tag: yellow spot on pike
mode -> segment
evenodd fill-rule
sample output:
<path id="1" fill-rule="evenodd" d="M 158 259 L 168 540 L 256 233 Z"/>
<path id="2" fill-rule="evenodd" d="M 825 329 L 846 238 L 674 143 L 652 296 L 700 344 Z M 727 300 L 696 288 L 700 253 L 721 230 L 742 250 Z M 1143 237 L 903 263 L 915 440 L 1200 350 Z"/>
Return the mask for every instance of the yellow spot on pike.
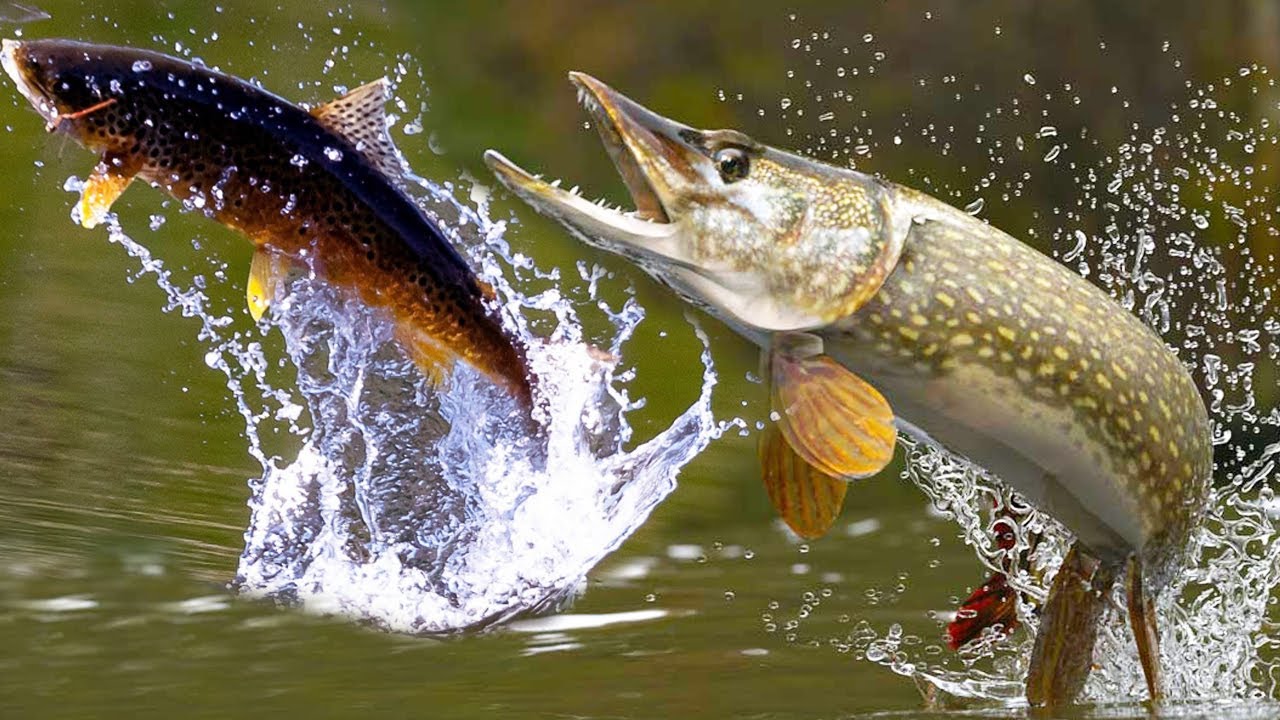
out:
<path id="1" fill-rule="evenodd" d="M 899 326 L 898 331 L 901 335 L 909 340 L 914 341 L 918 340 L 920 334 L 916 329 L 904 326 Z"/>
<path id="2" fill-rule="evenodd" d="M 1112 385 L 1108 377 L 1100 372 L 1095 374 L 1095 379 L 1098 385 L 1105 390 L 1111 390 Z"/>
<path id="3" fill-rule="evenodd" d="M 1055 346 L 1052 351 L 1055 357 L 1056 357 L 1060 360 L 1065 361 L 1069 360 L 1070 356 L 1068 351 L 1064 347 L 1060 346 Z"/>
<path id="4" fill-rule="evenodd" d="M 973 345 L 974 343 L 973 337 L 966 333 L 958 333 L 949 340 L 951 344 L 958 347 L 965 347 Z"/>
<path id="5" fill-rule="evenodd" d="M 998 326 L 997 331 L 1000 336 L 1011 342 L 1016 341 L 1016 332 L 1010 328 L 1003 326 Z"/>
<path id="6" fill-rule="evenodd" d="M 955 300 L 945 292 L 938 291 L 935 296 L 937 300 L 948 308 L 953 308 L 955 304 Z"/>

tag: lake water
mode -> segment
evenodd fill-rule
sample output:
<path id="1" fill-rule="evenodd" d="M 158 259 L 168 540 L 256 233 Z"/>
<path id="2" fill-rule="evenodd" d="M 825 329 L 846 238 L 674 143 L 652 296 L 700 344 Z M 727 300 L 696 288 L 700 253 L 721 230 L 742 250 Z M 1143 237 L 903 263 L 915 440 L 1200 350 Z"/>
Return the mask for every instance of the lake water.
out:
<path id="1" fill-rule="evenodd" d="M 711 319 L 692 313 L 627 263 L 584 248 L 492 187 L 479 156 L 490 146 L 620 203 L 626 196 L 564 77 L 569 69 L 587 70 L 655 109 L 701 127 L 738 127 L 765 142 L 882 174 L 965 207 L 1088 275 L 1155 326 L 1193 369 L 1216 419 L 1219 506 L 1181 596 L 1167 598 L 1166 654 L 1177 696 L 1170 717 L 1276 717 L 1280 668 L 1274 460 L 1280 455 L 1277 198 L 1277 15 L 1264 3 L 1028 7 L 1011 1 L 973 9 L 962 3 L 654 3 L 631 7 L 564 2 L 394 5 L 287 3 L 40 5 L 52 19 L 3 28 L 7 36 L 60 36 L 152 48 L 195 58 L 313 105 L 382 74 L 396 82 L 394 138 L 423 182 L 415 191 L 457 229 L 460 245 L 496 279 L 535 335 L 561 334 L 545 348 L 565 434 L 590 426 L 590 454 L 577 445 L 507 489 L 486 436 L 482 392 L 463 376 L 444 401 L 425 398 L 404 364 L 385 352 L 377 320 L 319 287 L 300 284 L 272 327 L 255 328 L 242 307 L 250 244 L 141 186 L 118 203 L 119 229 L 86 231 L 71 221 L 67 178 L 86 176 L 95 160 L 68 140 L 49 135 L 6 81 L 0 115 L 0 421 L 0 717 L 216 717 L 278 713 L 315 717 L 841 717 L 1022 716 L 1025 710 L 965 699 L 926 713 L 912 671 L 998 698 L 1015 685 L 1026 635 L 970 665 L 943 646 L 941 618 L 988 575 L 967 539 L 988 544 L 977 515 L 961 524 L 938 509 L 982 508 L 985 480 L 928 451 L 852 487 L 834 532 L 800 544 L 775 520 L 758 478 L 753 427 L 766 413 L 754 349 Z M 311 546 L 274 556 L 258 531 L 332 529 L 334 514 L 288 515 L 288 482 L 369 518 L 366 489 L 396 508 L 394 475 L 325 443 L 350 425 L 311 412 L 368 389 L 340 373 L 310 374 L 304 339 L 319 331 L 380 383 L 394 409 L 361 447 L 439 435 L 436 416 L 477 431 L 449 436 L 477 462 L 446 466 L 486 508 L 446 566 L 454 583 L 330 551 L 356 541 L 336 530 L 325 565 Z M 1113 618 L 1089 692 L 1104 704 L 1064 711 L 1068 717 L 1142 717 L 1130 644 Z M 560 613 L 522 618 L 487 632 L 421 637 L 377 628 L 443 630 L 504 609 L 499 579 L 529 589 L 528 604 L 561 603 Z M 231 590 L 280 590 L 262 570 L 264 557 L 285 568 L 305 610 Z M 593 367 L 581 343 L 614 351 L 616 368 Z M 510 510 L 508 492 L 532 494 L 537 512 Z M 627 394 L 611 400 L 601 377 Z"/>

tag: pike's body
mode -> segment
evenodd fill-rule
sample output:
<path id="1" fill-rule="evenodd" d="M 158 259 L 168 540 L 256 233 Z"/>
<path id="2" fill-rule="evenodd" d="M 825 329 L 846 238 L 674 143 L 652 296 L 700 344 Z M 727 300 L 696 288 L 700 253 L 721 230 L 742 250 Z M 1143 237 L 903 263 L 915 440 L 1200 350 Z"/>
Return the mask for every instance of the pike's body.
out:
<path id="1" fill-rule="evenodd" d="M 1155 334 L 1096 287 L 1000 231 L 917 191 L 763 145 L 734 130 L 698 130 L 659 116 L 589 76 L 571 75 L 638 209 L 630 215 L 605 209 L 541 181 L 492 151 L 487 158 L 498 177 L 515 193 L 592 245 L 623 255 L 757 344 L 765 353 L 774 422 L 761 435 L 762 471 L 771 499 L 788 524 L 801 536 L 818 537 L 835 521 L 848 480 L 878 473 L 892 458 L 897 427 L 924 434 L 990 470 L 1076 534 L 1077 542 L 1060 568 L 1044 608 L 1026 689 L 1035 704 L 1061 704 L 1078 696 L 1091 665 L 1094 640 L 1107 589 L 1122 575 L 1126 577 L 1130 614 L 1151 696 L 1159 697 L 1158 648 L 1152 597 L 1180 567 L 1187 539 L 1204 505 L 1213 462 L 1206 410 L 1188 373 Z M 998 577 L 970 598 L 978 617 L 951 628 L 953 640 L 1013 618 L 1013 594 Z"/>
<path id="2" fill-rule="evenodd" d="M 84 193 L 81 208 L 85 225 L 95 224 L 135 176 L 249 237 L 257 247 L 249 303 L 258 315 L 269 298 L 283 260 L 300 262 L 328 282 L 353 290 L 367 304 L 389 310 L 406 351 L 428 375 L 439 376 L 455 359 L 465 360 L 527 401 L 529 390 L 522 356 L 485 305 L 485 289 L 441 232 L 396 184 L 401 169 L 382 117 L 383 82 L 374 83 L 311 112 L 243 81 L 179 59 L 145 51 L 56 40 L 5 42 L 4 67 L 54 131 L 66 133 L 100 155 L 101 161 Z"/>
<path id="3" fill-rule="evenodd" d="M 915 218 L 896 266 L 877 293 L 856 312 L 816 332 L 826 341 L 827 352 L 879 389 L 899 414 L 943 444 L 995 473 L 1068 526 L 1098 559 L 1117 563 L 1136 551 L 1144 554 L 1152 586 L 1159 587 L 1181 559 L 1179 551 L 1200 511 L 1211 467 L 1208 421 L 1199 393 L 1184 368 L 1149 328 L 1076 274 L 989 225 L 910 189 L 896 188 L 895 212 Z"/>

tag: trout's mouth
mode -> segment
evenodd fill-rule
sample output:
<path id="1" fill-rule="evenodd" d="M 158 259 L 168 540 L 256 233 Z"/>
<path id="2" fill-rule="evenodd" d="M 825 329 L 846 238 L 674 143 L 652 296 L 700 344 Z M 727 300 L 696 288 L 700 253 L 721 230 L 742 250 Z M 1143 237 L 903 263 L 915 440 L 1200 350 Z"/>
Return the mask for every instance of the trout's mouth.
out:
<path id="1" fill-rule="evenodd" d="M 0 42 L 0 65 L 13 80 L 19 91 L 30 103 L 37 112 L 50 124 L 55 123 L 59 118 L 59 111 L 50 92 L 40 84 L 38 76 L 33 69 L 32 64 L 25 47 L 20 41 L 5 39 Z"/>
<path id="2" fill-rule="evenodd" d="M 600 137 L 632 197 L 636 210 L 628 212 L 583 198 L 576 189 L 562 190 L 559 181 L 547 182 L 519 167 L 492 149 L 484 153 L 487 164 L 506 187 L 542 213 L 560 221 L 593 245 L 638 259 L 675 234 L 678 221 L 671 207 L 678 187 L 695 184 L 712 169 L 705 150 L 695 143 L 700 133 L 650 111 L 587 74 L 573 72 L 568 76 L 579 92 L 579 98 L 593 120 Z"/>

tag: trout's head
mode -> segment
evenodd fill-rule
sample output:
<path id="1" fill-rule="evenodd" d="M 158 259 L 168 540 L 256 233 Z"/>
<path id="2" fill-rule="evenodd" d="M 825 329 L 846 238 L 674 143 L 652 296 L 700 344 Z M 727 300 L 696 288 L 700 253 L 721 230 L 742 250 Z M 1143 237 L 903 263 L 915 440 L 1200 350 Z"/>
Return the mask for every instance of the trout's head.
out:
<path id="1" fill-rule="evenodd" d="M 527 173 L 493 150 L 485 154 L 488 164 L 506 186 L 540 212 L 554 218 L 589 243 L 629 258 L 691 300 L 726 318 L 771 332 L 821 327 L 854 311 L 877 291 L 898 259 L 907 228 L 895 224 L 891 189 L 870 176 L 824 164 L 760 144 L 736 130 L 698 130 L 661 117 L 587 75 L 572 72 L 571 77 L 635 203 L 635 212 L 614 211 Z"/>
<path id="2" fill-rule="evenodd" d="M 126 49 L 55 39 L 17 41 L 6 39 L 0 52 L 0 63 L 22 94 L 45 120 L 48 130 L 71 135 L 93 149 L 107 147 L 112 137 L 124 134 L 124 125 L 133 117 L 115 104 L 122 97 L 124 87 L 136 73 L 141 54 L 130 55 Z"/>

